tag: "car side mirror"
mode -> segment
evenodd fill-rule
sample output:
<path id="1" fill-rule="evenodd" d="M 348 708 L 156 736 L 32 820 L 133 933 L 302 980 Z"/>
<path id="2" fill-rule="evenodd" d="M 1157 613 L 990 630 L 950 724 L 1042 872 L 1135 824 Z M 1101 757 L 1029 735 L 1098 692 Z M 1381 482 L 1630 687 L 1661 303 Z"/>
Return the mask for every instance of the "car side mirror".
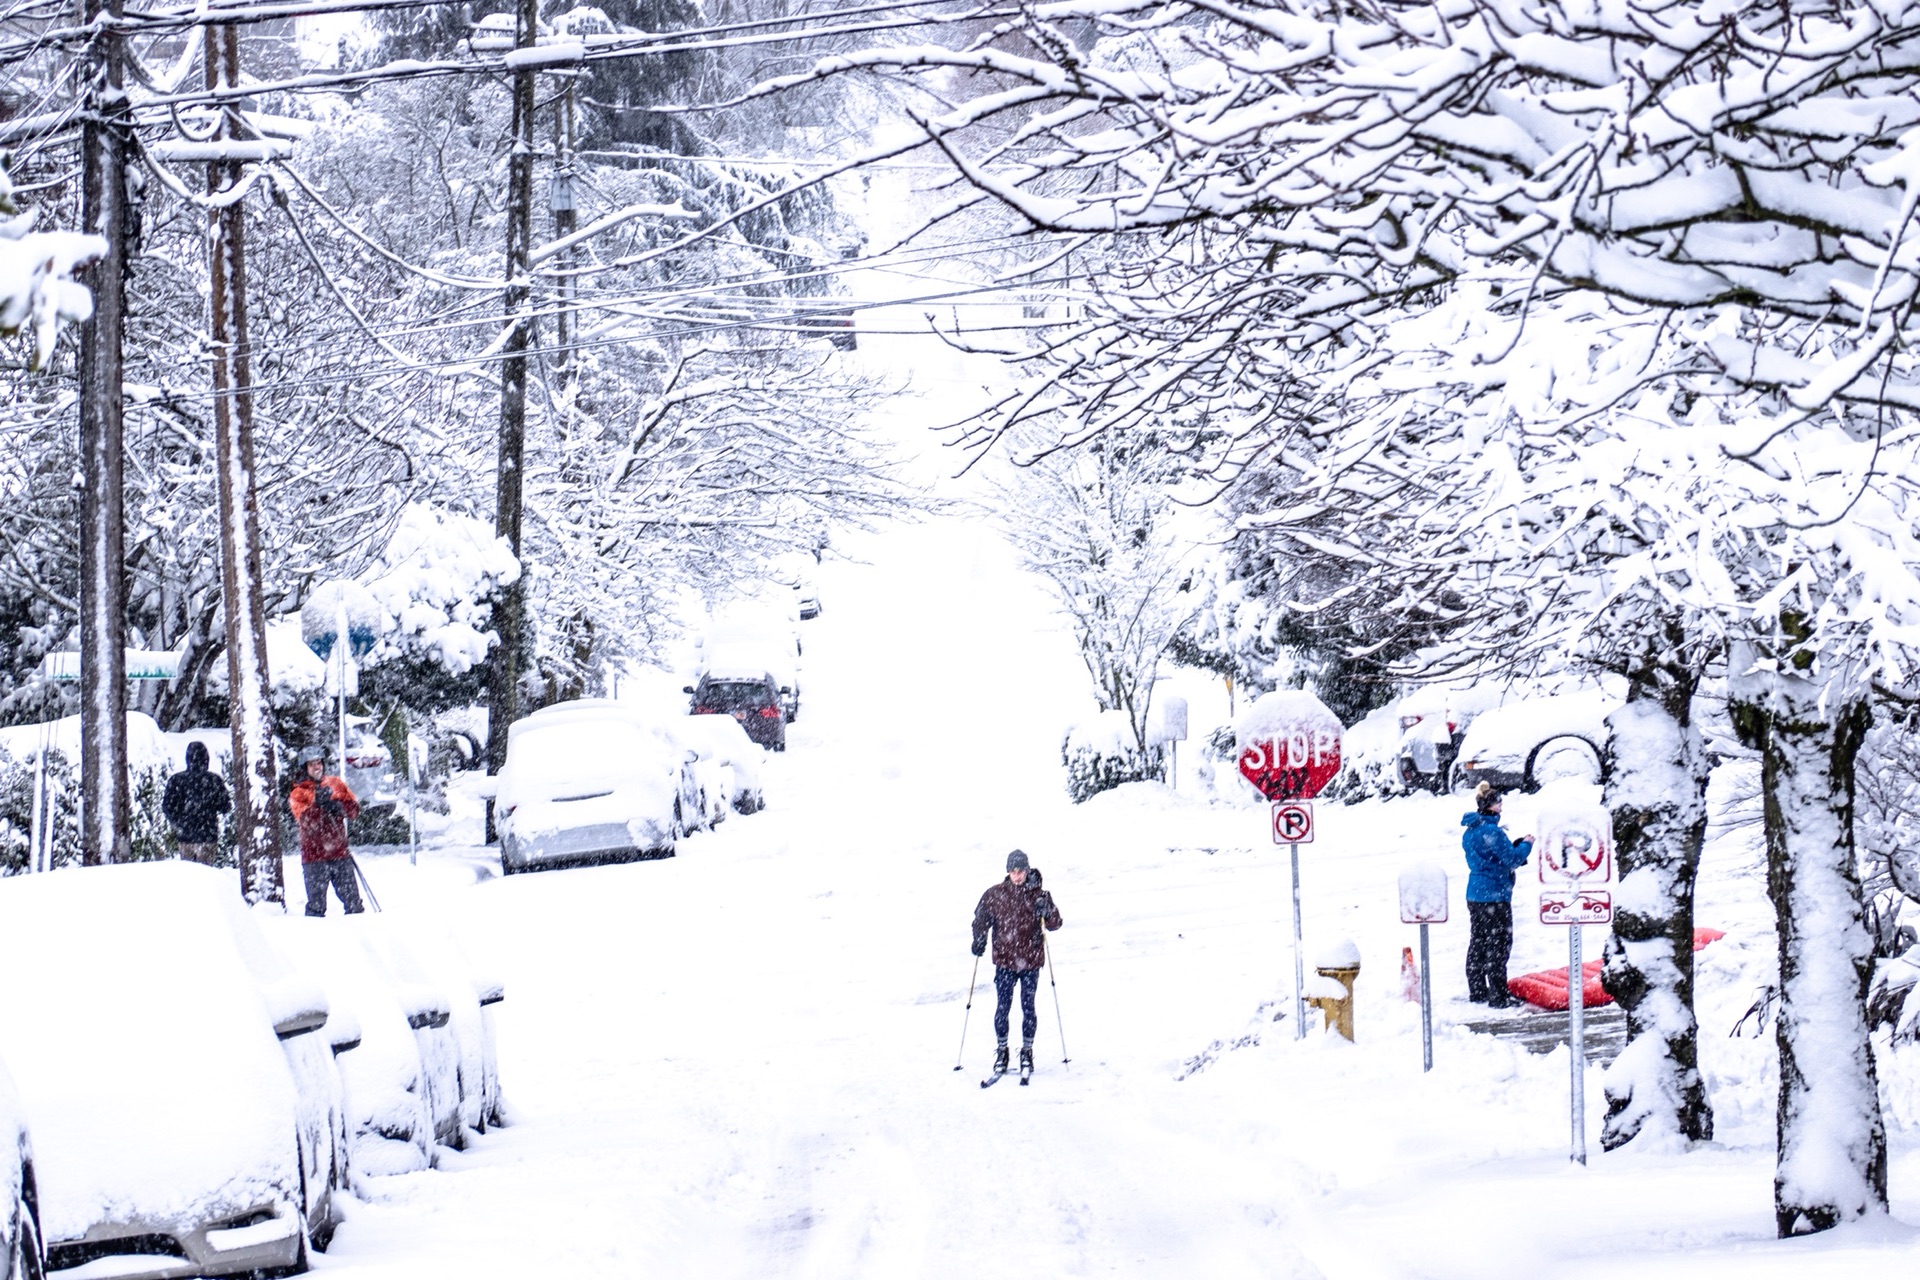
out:
<path id="1" fill-rule="evenodd" d="M 792 693 L 792 688 L 785 686 L 781 686 L 778 692 L 782 695 L 790 696 Z"/>
<path id="2" fill-rule="evenodd" d="M 696 691 L 694 686 L 684 686 L 682 692 L 689 695 L 693 695 Z"/>
<path id="3" fill-rule="evenodd" d="M 325 1007 L 304 1009 L 283 1016 L 274 1023 L 276 1036 L 283 1041 L 318 1030 L 325 1025 L 328 1019 L 328 1012 Z"/>

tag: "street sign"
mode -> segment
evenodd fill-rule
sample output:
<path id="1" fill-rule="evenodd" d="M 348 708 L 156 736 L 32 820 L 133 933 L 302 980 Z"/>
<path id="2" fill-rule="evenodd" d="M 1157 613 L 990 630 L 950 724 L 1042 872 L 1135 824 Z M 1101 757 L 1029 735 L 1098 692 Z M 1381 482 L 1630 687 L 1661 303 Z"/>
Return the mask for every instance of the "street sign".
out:
<path id="1" fill-rule="evenodd" d="M 1543 890 L 1540 895 L 1540 920 L 1542 924 L 1559 925 L 1611 924 L 1613 911 L 1610 891 L 1578 888 L 1569 889 Z"/>
<path id="2" fill-rule="evenodd" d="M 1408 866 L 1399 875 L 1400 921 L 1412 924 L 1443 923 L 1448 920 L 1448 885 L 1446 871 L 1435 864 L 1424 863 Z"/>
<path id="3" fill-rule="evenodd" d="M 1341 762 L 1342 724 L 1318 698 L 1304 690 L 1279 690 L 1260 697 L 1236 723 L 1237 761 L 1241 774 L 1270 801 L 1313 799 L 1338 773 Z"/>
<path id="4" fill-rule="evenodd" d="M 1612 880 L 1612 835 L 1610 814 L 1600 806 L 1583 806 L 1541 814 L 1540 835 L 1535 850 L 1538 879 L 1544 884 L 1563 887 L 1581 884 L 1604 884 Z"/>
<path id="5" fill-rule="evenodd" d="M 178 677 L 180 655 L 169 651 L 127 649 L 125 653 L 125 677 L 130 680 L 172 680 Z M 54 651 L 46 654 L 41 665 L 44 678 L 57 682 L 71 682 L 80 680 L 80 653 L 72 651 Z"/>
<path id="6" fill-rule="evenodd" d="M 333 580 L 316 586 L 300 612 L 302 636 L 309 648 L 324 662 L 333 660 L 341 632 L 345 630 L 349 650 L 354 658 L 363 658 L 372 651 L 378 639 L 383 613 L 378 600 L 365 588 L 351 581 Z"/>
<path id="7" fill-rule="evenodd" d="M 1313 806 L 1310 801 L 1281 801 L 1272 805 L 1272 823 L 1273 837 L 1276 844 L 1290 844 L 1311 843 L 1314 838 Z"/>

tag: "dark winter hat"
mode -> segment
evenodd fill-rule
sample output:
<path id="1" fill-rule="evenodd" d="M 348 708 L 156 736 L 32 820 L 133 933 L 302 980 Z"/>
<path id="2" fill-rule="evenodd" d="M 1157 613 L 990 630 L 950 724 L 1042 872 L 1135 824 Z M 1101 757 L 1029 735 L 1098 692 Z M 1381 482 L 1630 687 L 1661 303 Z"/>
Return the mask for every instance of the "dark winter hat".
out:
<path id="1" fill-rule="evenodd" d="M 1010 872 L 1016 870 L 1030 870 L 1030 863 L 1028 857 L 1023 851 L 1017 849 L 1009 853 L 1006 862 L 1006 870 Z"/>
<path id="2" fill-rule="evenodd" d="M 1495 807 L 1499 806 L 1503 799 L 1503 793 L 1492 786 L 1490 782 L 1482 781 L 1475 791 L 1477 812 L 1484 815 L 1492 813 Z"/>

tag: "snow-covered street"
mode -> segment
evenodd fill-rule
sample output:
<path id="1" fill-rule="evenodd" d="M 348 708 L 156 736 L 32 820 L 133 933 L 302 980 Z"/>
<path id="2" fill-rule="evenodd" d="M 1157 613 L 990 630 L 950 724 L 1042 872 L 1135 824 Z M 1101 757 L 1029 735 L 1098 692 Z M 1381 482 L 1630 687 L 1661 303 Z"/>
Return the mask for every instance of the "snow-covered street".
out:
<path id="1" fill-rule="evenodd" d="M 1457 802 L 1431 798 L 1322 808 L 1320 838 L 1304 857 L 1307 947 L 1349 936 L 1362 948 L 1357 1045 L 1291 1034 L 1290 951 L 1285 853 L 1268 844 L 1262 806 L 1210 803 L 1142 783 L 1074 808 L 1061 792 L 1053 732 L 1084 695 L 1071 640 L 987 524 L 958 517 L 888 530 L 821 575 L 827 613 L 807 626 L 808 705 L 770 779 L 768 811 L 685 841 L 676 860 L 468 882 L 481 851 L 439 850 L 414 871 L 392 858 L 370 868 L 389 909 L 444 911 L 507 984 L 498 1028 L 512 1123 L 426 1173 L 375 1181 L 317 1267 L 344 1276 L 1208 1276 L 1465 1277 L 1643 1275 L 1860 1274 L 1920 1247 L 1898 1223 L 1782 1243 L 1771 1238 L 1771 1041 L 1725 1038 L 1772 959 L 1766 905 L 1737 838 L 1710 847 L 1700 917 L 1730 932 L 1702 958 L 1703 1052 L 1723 1141 L 1693 1153 L 1566 1161 L 1567 1052 L 1537 1056 L 1442 1025 L 1431 1077 L 1420 1073 L 1417 1011 L 1399 1000 L 1398 953 L 1415 935 L 1394 917 L 1392 879 L 1407 861 L 1457 859 Z M 1034 1086 L 978 1089 L 992 1054 L 990 983 L 977 994 L 961 1072 L 953 1071 L 969 971 L 967 919 L 1012 846 L 1030 852 L 1067 919 L 1053 941 L 1068 1064 L 1045 982 Z M 1443 1023 L 1464 1016 L 1459 965 L 1465 938 L 1455 879 L 1455 924 L 1435 927 L 1434 985 Z M 1920 1219 L 1911 1131 L 1895 1126 L 1895 1218 Z M 1564 963 L 1562 932 L 1522 925 L 1513 971 Z M 1590 1133 L 1602 1107 L 1599 1069 L 1589 1074 Z"/>

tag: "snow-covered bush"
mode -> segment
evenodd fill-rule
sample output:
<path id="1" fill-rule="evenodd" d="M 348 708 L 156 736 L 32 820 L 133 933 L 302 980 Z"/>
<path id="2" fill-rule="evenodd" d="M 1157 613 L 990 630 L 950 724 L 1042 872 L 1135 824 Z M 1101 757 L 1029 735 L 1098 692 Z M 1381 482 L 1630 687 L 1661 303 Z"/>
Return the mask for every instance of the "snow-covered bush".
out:
<path id="1" fill-rule="evenodd" d="M 1165 750 L 1158 746 L 1143 751 L 1137 744 L 1130 719 L 1125 712 L 1108 711 L 1070 728 L 1063 741 L 1062 753 L 1067 772 L 1067 790 L 1074 803 L 1082 803 L 1101 792 L 1129 783 L 1163 778 L 1165 765 Z"/>

